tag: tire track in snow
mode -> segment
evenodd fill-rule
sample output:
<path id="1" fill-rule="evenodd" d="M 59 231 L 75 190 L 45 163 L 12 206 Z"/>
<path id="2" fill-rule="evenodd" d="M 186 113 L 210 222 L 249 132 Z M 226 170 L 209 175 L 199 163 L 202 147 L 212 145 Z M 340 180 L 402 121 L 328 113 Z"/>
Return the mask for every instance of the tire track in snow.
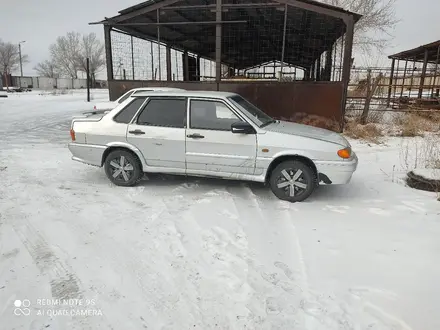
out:
<path id="1" fill-rule="evenodd" d="M 162 199 L 171 218 L 173 218 L 176 231 L 186 254 L 186 258 L 189 262 L 186 270 L 189 274 L 188 278 L 193 284 L 198 295 L 197 302 L 199 319 L 203 320 L 200 329 L 205 329 L 217 327 L 228 328 L 232 325 L 243 322 L 243 315 L 236 310 L 244 304 L 239 303 L 242 296 L 246 295 L 247 287 L 241 277 L 233 269 L 241 269 L 244 262 L 239 254 L 245 248 L 243 244 L 245 240 L 238 232 L 233 238 L 229 232 L 217 226 L 212 227 L 208 230 L 201 228 L 198 222 L 205 220 L 196 218 L 198 207 L 202 207 L 209 202 L 223 194 L 213 191 L 210 186 L 204 194 L 200 194 L 206 188 L 202 185 L 184 183 L 172 191 L 177 193 L 183 190 L 194 199 L 195 203 L 191 205 L 186 205 L 182 208 L 176 200 L 183 201 L 183 196 L 179 195 L 169 199 Z M 190 277 L 194 273 L 198 274 L 195 282 Z M 205 291 L 207 284 L 212 288 L 209 293 Z M 223 292 L 217 292 L 217 287 L 223 287 Z M 235 312 L 241 315 L 229 315 Z M 212 212 L 217 207 L 210 207 Z M 226 302 L 224 296 L 229 298 Z"/>
<path id="2" fill-rule="evenodd" d="M 15 232 L 29 253 L 40 273 L 48 277 L 53 299 L 85 299 L 85 289 L 79 278 L 68 263 L 60 258 L 40 232 L 31 223 L 28 219 L 29 215 L 21 211 L 21 206 L 17 216 L 17 207 L 13 207 L 14 212 L 8 217 Z M 27 209 L 32 210 L 32 216 L 36 215 L 41 217 L 39 209 L 44 209 L 49 204 L 51 209 L 60 210 L 59 214 L 67 215 L 72 210 L 76 213 L 81 210 L 75 205 L 67 204 L 65 200 L 70 200 L 66 196 L 60 195 L 61 192 L 55 187 L 48 189 L 52 182 L 46 180 L 46 186 L 39 178 L 38 173 L 29 174 L 25 169 L 15 168 L 22 173 L 19 177 L 20 182 L 16 181 L 14 185 L 14 191 L 9 191 L 10 199 L 15 205 L 21 205 L 21 201 L 28 201 Z M 97 319 L 88 315 L 84 316 L 72 316 L 69 321 L 63 318 L 59 320 L 66 322 L 65 326 L 74 329 L 90 329 L 95 328 L 94 323 Z M 113 329 L 104 313 L 100 318 L 100 325 L 106 324 L 107 328 Z M 99 302 L 93 306 L 93 310 L 100 310 Z M 51 220 L 51 214 L 47 214 L 48 220 Z M 32 203 L 35 203 L 36 207 L 32 208 Z M 17 188 L 17 186 L 23 186 L 23 189 Z M 85 307 L 80 307 L 80 309 L 85 309 Z M 52 193 L 47 194 L 48 190 Z"/>
<path id="3" fill-rule="evenodd" d="M 159 318 L 153 298 L 157 297 L 156 292 L 152 292 L 150 288 L 145 286 L 145 277 L 150 277 L 151 270 L 146 263 L 142 262 L 142 255 L 132 246 L 118 244 L 105 232 L 101 234 L 101 224 L 93 222 L 94 214 L 89 214 L 85 217 L 78 213 L 78 220 L 64 223 L 71 228 L 77 239 L 81 240 L 81 244 L 91 245 L 94 257 L 84 260 L 95 267 L 98 262 L 99 268 L 106 272 L 111 278 L 107 281 L 101 281 L 96 278 L 90 279 L 91 290 L 97 294 L 99 299 L 106 300 L 107 310 L 114 310 L 109 302 L 118 302 L 121 298 L 123 303 L 131 303 L 130 313 L 122 320 L 115 318 L 115 314 L 111 316 L 115 328 L 129 326 L 133 328 L 141 326 L 145 328 L 155 326 L 154 320 Z M 129 195 L 130 199 L 119 200 L 116 208 L 121 208 L 117 214 L 125 215 L 115 223 L 108 222 L 106 226 L 119 226 L 124 219 L 136 220 L 138 209 L 130 208 L 130 204 L 140 203 L 133 197 L 137 194 Z M 114 214 L 113 210 L 100 205 L 104 212 L 100 217 L 109 222 Z M 114 282 L 109 284 L 115 277 L 119 277 L 119 282 L 127 291 L 120 292 L 114 288 Z M 133 306 L 133 301 L 124 299 L 129 293 L 133 293 L 139 303 Z M 85 196 L 88 200 L 84 201 L 85 204 L 93 203 L 93 196 Z M 133 190 L 139 190 L 143 193 L 143 189 L 133 188 L 127 188 Z M 144 208 L 150 207 L 142 202 Z"/>
<path id="4" fill-rule="evenodd" d="M 45 239 L 33 226 L 27 219 L 27 216 L 23 214 L 20 218 L 9 216 L 10 221 L 9 223 L 28 252 L 41 275 L 48 277 L 51 290 L 51 298 L 63 300 L 66 299 L 83 299 L 83 288 L 80 280 L 72 270 L 69 265 L 59 259 Z M 57 320 L 72 329 L 87 329 L 87 317 L 77 317 L 73 316 L 68 319 Z M 47 317 L 46 323 L 52 323 L 56 321 Z M 32 300 L 32 306 L 39 306 L 36 302 Z"/>
<path id="5" fill-rule="evenodd" d="M 156 319 L 161 319 L 154 309 L 160 310 L 164 308 L 156 305 L 163 293 L 159 291 L 152 292 L 150 286 L 145 287 L 145 275 L 149 273 L 144 263 L 138 263 L 143 258 L 131 249 L 127 249 L 123 246 L 117 249 L 113 249 L 111 254 L 108 253 L 108 237 L 98 236 L 92 236 L 97 229 L 90 217 L 94 215 L 89 213 L 87 219 L 81 217 L 72 221 L 63 223 L 72 228 L 72 232 L 77 234 L 76 237 L 80 239 L 82 245 L 87 245 L 93 242 L 93 252 L 104 258 L 109 260 L 111 264 L 115 265 L 115 269 L 122 265 L 131 270 L 129 273 L 134 275 L 134 281 L 142 293 L 143 298 L 147 301 L 152 308 L 149 313 L 149 317 L 144 316 L 144 320 L 149 320 L 149 326 L 157 326 L 151 318 L 152 315 L 157 315 Z M 54 187 L 50 194 L 39 197 L 46 203 L 50 204 L 56 209 L 63 209 L 71 206 L 64 201 L 69 200 L 67 194 L 71 194 L 72 191 L 59 191 Z M 160 210 L 156 211 L 152 221 L 161 228 L 165 228 L 160 234 L 159 240 L 169 233 L 169 229 L 158 221 L 169 211 L 159 204 Z M 144 202 L 145 195 L 141 194 L 144 190 L 143 187 L 138 187 L 142 189 L 134 188 L 127 188 L 129 189 L 142 192 L 139 194 L 128 194 L 128 202 L 133 203 L 143 208 L 148 207 Z M 91 201 L 84 201 L 85 204 L 93 203 L 93 196 L 84 196 L 88 199 L 91 198 Z M 75 206 L 75 213 L 81 211 L 81 207 Z M 124 214 L 131 219 L 137 219 L 136 214 L 132 217 L 128 214 Z M 137 208 L 130 211 L 139 212 Z M 99 218 L 109 218 L 104 215 Z M 157 278 L 160 278 L 160 274 L 158 274 Z M 172 304 L 171 300 L 167 303 Z M 80 221 L 81 218 L 86 221 Z M 59 194 L 62 194 L 61 199 Z M 161 242 L 162 246 L 165 243 Z M 171 313 L 171 311 L 165 314 Z"/>
<path id="6" fill-rule="evenodd" d="M 292 271 L 288 265 L 283 262 L 277 261 L 273 265 L 281 270 L 289 281 L 282 281 L 276 276 L 271 277 L 275 286 L 280 286 L 286 293 L 290 294 L 294 297 L 300 295 L 300 301 L 295 304 L 296 312 L 294 314 L 298 321 L 296 325 L 300 324 L 306 329 L 352 329 L 354 325 L 353 320 L 362 319 L 354 316 L 364 308 L 357 303 L 351 306 L 331 295 L 317 292 L 310 287 L 307 272 L 307 268 L 299 237 L 292 216 L 292 212 L 298 212 L 298 209 L 290 203 L 278 200 L 273 197 L 268 190 L 250 189 L 248 200 L 255 204 L 255 208 L 260 213 L 262 218 L 271 219 L 276 226 L 279 221 L 285 224 L 291 230 L 286 230 L 294 241 L 297 253 L 297 260 L 299 267 L 299 271 Z M 282 299 L 277 305 L 277 301 L 272 299 L 273 307 L 282 306 Z M 386 326 L 387 322 L 380 322 L 382 324 Z M 368 319 L 372 321 L 371 314 Z M 274 205 L 276 205 L 275 212 L 274 211 Z M 294 290 L 299 287 L 300 290 Z"/>
<path id="7" fill-rule="evenodd" d="M 280 214 L 280 221 L 286 228 L 289 234 L 291 241 L 292 239 L 295 243 L 299 271 L 292 271 L 290 267 L 285 263 L 281 261 L 275 261 L 274 266 L 281 270 L 289 281 L 280 282 L 280 285 L 284 291 L 295 296 L 301 295 L 301 299 L 296 307 L 303 310 L 305 314 L 310 314 L 306 306 L 307 302 L 312 302 L 316 300 L 311 296 L 306 266 L 299 237 L 295 226 L 291 218 L 291 212 L 298 212 L 298 210 L 290 203 L 276 199 L 269 190 L 255 190 L 249 189 L 252 198 L 261 214 L 262 217 L 275 220 L 273 214 L 273 203 L 277 204 L 276 212 Z M 317 326 L 316 322 L 301 314 L 302 317 L 300 322 L 306 329 L 313 328 Z M 266 203 L 270 200 L 272 203 Z"/>
<path id="8" fill-rule="evenodd" d="M 401 330 L 412 330 L 403 320 L 388 313 L 378 306 L 361 297 L 360 292 L 369 291 L 379 292 L 389 298 L 397 298 L 394 294 L 375 289 L 367 289 L 359 288 L 350 293 L 358 298 L 348 303 L 333 296 L 318 292 L 310 288 L 308 283 L 307 269 L 299 238 L 294 225 L 294 220 L 290 211 L 294 211 L 298 212 L 299 210 L 291 204 L 280 200 L 275 200 L 275 203 L 279 205 L 280 212 L 284 217 L 293 227 L 293 237 L 297 244 L 298 252 L 298 256 L 301 266 L 301 277 L 306 280 L 302 282 L 304 298 L 301 302 L 300 307 L 308 317 L 305 318 L 304 329 L 352 329 L 363 326 L 374 327 L 373 324 L 385 327 L 384 329 Z M 267 212 L 268 218 L 272 215 L 269 210 L 274 208 L 272 204 L 265 206 L 264 202 L 273 199 L 269 192 L 256 192 L 252 190 L 256 203 L 260 206 L 259 209 L 263 214 Z M 290 271 L 284 274 L 289 278 Z"/>
<path id="9" fill-rule="evenodd" d="M 298 294 L 302 289 L 295 283 L 288 278 L 282 281 L 278 272 L 279 266 L 287 270 L 288 266 L 284 263 L 280 261 L 280 252 L 275 254 L 279 244 L 291 244 L 284 239 L 279 238 L 272 222 L 276 220 L 277 214 L 271 213 L 265 214 L 263 209 L 247 184 L 243 183 L 236 187 L 229 187 L 228 190 L 232 195 L 232 199 L 240 219 L 239 220 L 243 230 L 247 233 L 249 242 L 252 249 L 252 255 L 248 261 L 251 275 L 249 281 L 256 293 L 252 300 L 250 308 L 251 311 L 262 326 L 271 326 L 278 329 L 292 328 L 304 323 L 300 316 L 296 315 L 297 307 L 292 301 L 293 295 Z M 256 301 L 265 301 L 263 306 L 256 304 Z M 293 276 L 294 272 L 289 269 L 288 274 Z M 282 247 L 279 251 L 288 251 L 288 249 Z"/>
<path id="10" fill-rule="evenodd" d="M 267 299 L 264 294 L 257 290 L 256 289 L 254 283 L 257 282 L 261 275 L 259 266 L 255 265 L 255 262 L 253 258 L 254 254 L 250 249 L 249 244 L 249 238 L 245 231 L 242 220 L 239 218 L 244 215 L 240 207 L 238 206 L 236 200 L 236 196 L 230 192 L 241 188 L 242 184 L 238 187 L 234 185 L 226 187 L 223 193 L 229 201 L 235 212 L 232 212 L 228 210 L 224 210 L 222 214 L 233 220 L 237 223 L 246 242 L 246 253 L 243 257 L 246 267 L 244 276 L 246 285 L 249 289 L 245 301 L 245 306 L 247 310 L 247 314 L 246 318 L 248 321 L 247 325 L 251 328 L 260 329 L 265 325 L 267 317 Z"/>
<path id="11" fill-rule="evenodd" d="M 28 219 L 28 215 L 20 210 L 14 210 L 19 207 L 15 206 L 6 210 L 8 222 L 12 227 L 29 253 L 39 271 L 43 275 L 49 276 L 53 299 L 75 299 L 82 298 L 82 289 L 80 289 L 80 282 L 76 275 L 72 273 L 69 266 L 63 262 L 58 258 L 44 238 L 34 227 Z M 26 193 L 31 187 L 30 186 L 20 191 L 16 189 L 9 191 L 10 201 L 16 205 L 20 205 L 20 201 L 30 198 Z M 11 209 L 16 212 L 9 214 Z"/>
<path id="12" fill-rule="evenodd" d="M 171 279 L 173 285 L 182 284 L 175 290 L 185 297 L 185 306 L 179 305 L 179 309 L 173 312 L 177 323 L 169 323 L 164 327 L 169 328 L 184 327 L 186 322 L 188 327 L 193 326 L 197 329 L 205 329 L 205 317 L 201 311 L 200 302 L 201 296 L 200 289 L 197 284 L 201 277 L 199 270 L 193 262 L 188 252 L 191 252 L 192 248 L 188 248 L 188 243 L 183 241 L 188 233 L 184 228 L 190 228 L 192 232 L 198 225 L 192 218 L 188 216 L 191 206 L 187 206 L 187 200 L 183 199 L 181 195 L 176 194 L 182 188 L 193 188 L 198 185 L 189 186 L 185 184 L 181 184 L 177 188 L 173 189 L 173 195 L 165 197 L 155 191 L 150 192 L 161 201 L 154 205 L 160 205 L 160 212 L 155 212 L 152 218 L 152 222 L 159 221 L 162 225 L 164 234 L 168 240 L 164 243 L 162 237 L 157 238 L 163 246 L 168 249 L 172 257 L 170 261 L 172 265 L 174 272 L 170 273 Z M 192 317 L 188 324 L 188 309 L 193 311 L 189 313 Z M 189 225 L 183 225 L 181 221 L 190 222 Z M 191 289 L 184 289 L 190 283 L 191 283 Z M 189 296 L 188 293 L 194 293 Z M 180 318 L 178 313 L 182 314 Z M 169 243 L 168 247 L 166 243 Z"/>
<path id="13" fill-rule="evenodd" d="M 83 298 L 83 292 L 80 281 L 76 275 L 70 271 L 68 266 L 57 257 L 46 241 L 28 221 L 24 220 L 21 224 L 16 223 L 11 225 L 28 251 L 37 267 L 42 275 L 49 275 L 52 297 L 55 299 L 79 299 Z"/>
<path id="14" fill-rule="evenodd" d="M 28 143 L 45 143 L 49 142 L 58 144 L 69 142 L 69 134 L 68 132 L 70 127 L 71 117 L 65 115 L 62 117 L 50 115 L 44 115 L 44 116 L 32 118 L 28 121 L 17 120 L 9 125 L 5 125 L 4 129 L 0 129 L 0 140 L 6 142 L 5 147 L 10 147 L 10 143 L 16 143 L 24 140 Z"/>

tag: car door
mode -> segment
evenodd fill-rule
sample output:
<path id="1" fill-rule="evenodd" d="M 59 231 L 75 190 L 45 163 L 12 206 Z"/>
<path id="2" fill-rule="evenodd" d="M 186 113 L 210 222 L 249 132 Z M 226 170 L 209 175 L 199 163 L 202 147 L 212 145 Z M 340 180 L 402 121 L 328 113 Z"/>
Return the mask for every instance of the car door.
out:
<path id="1" fill-rule="evenodd" d="M 235 174 L 246 174 L 250 175 L 254 174 L 255 169 L 256 149 L 256 134 L 242 134 L 232 133 L 231 126 L 234 122 L 243 121 L 223 100 L 215 99 L 202 99 L 192 98 L 189 100 L 188 125 L 186 132 L 186 165 L 188 174 L 202 174 L 220 176 Z"/>
<path id="2" fill-rule="evenodd" d="M 164 97 L 150 97 L 146 104 L 128 127 L 127 134 L 127 141 L 137 147 L 144 155 L 147 165 L 151 167 L 156 167 L 160 170 L 171 172 L 185 173 L 185 129 L 187 102 L 186 98 L 182 97 Z"/>

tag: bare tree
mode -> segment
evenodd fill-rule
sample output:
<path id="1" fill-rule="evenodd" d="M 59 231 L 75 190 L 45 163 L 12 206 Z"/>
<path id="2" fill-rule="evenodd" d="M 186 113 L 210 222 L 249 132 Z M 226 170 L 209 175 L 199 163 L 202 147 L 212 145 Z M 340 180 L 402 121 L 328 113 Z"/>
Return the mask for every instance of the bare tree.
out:
<path id="1" fill-rule="evenodd" d="M 45 70 L 48 66 L 49 62 L 53 63 L 54 67 L 59 74 L 74 78 L 78 78 L 78 71 L 87 72 L 87 57 L 90 61 L 90 73 L 92 81 L 94 81 L 97 73 L 105 66 L 105 49 L 103 43 L 97 38 L 95 32 L 81 36 L 78 32 L 69 32 L 64 36 L 58 37 L 55 43 L 50 47 L 51 59 L 50 61 L 43 62 L 45 65 L 39 68 L 47 74 L 47 70 Z"/>
<path id="2" fill-rule="evenodd" d="M 3 42 L 0 38 L 0 69 L 3 73 L 8 74 L 12 73 L 14 70 L 18 69 L 20 62 L 19 48 L 18 45 L 7 42 Z M 22 63 L 26 63 L 29 61 L 27 55 L 22 54 Z"/>
<path id="3" fill-rule="evenodd" d="M 399 20 L 395 18 L 395 8 L 396 0 L 320 0 L 320 1 L 349 10 L 362 15 L 363 16 L 359 22 L 355 26 L 354 46 L 359 48 L 363 52 L 370 54 L 374 50 L 382 51 L 389 43 L 392 37 L 390 31 Z"/>
<path id="4" fill-rule="evenodd" d="M 75 32 L 69 32 L 64 36 L 58 37 L 55 43 L 50 46 L 50 52 L 52 60 L 61 74 L 65 75 L 71 78 L 78 78 L 77 72 L 79 68 L 78 66 L 77 59 L 81 51 L 80 39 L 81 37 L 79 33 Z"/>
<path id="5" fill-rule="evenodd" d="M 96 78 L 96 74 L 105 67 L 105 51 L 104 44 L 97 38 L 95 33 L 91 33 L 87 35 L 83 35 L 81 42 L 80 52 L 77 55 L 76 61 L 78 68 L 82 71 L 87 72 L 87 58 L 89 58 L 89 64 L 90 74 L 92 82 L 94 82 Z"/>
<path id="6" fill-rule="evenodd" d="M 45 61 L 38 63 L 34 68 L 35 71 L 40 75 L 44 77 L 53 78 L 57 78 L 59 77 L 58 68 L 54 61 L 50 60 L 45 60 Z"/>

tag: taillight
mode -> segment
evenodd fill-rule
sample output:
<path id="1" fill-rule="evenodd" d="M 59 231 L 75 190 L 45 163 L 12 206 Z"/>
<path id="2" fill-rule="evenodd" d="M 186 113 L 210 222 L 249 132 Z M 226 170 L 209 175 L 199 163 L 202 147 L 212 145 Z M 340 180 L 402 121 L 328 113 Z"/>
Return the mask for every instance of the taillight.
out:
<path id="1" fill-rule="evenodd" d="M 72 141 L 75 141 L 75 131 L 72 129 L 70 129 L 70 134 Z"/>
<path id="2" fill-rule="evenodd" d="M 93 109 L 96 110 L 96 104 Z"/>
<path id="3" fill-rule="evenodd" d="M 338 153 L 338 156 L 344 159 L 349 159 L 351 156 L 351 148 L 347 147 L 349 148 L 343 148 L 345 149 L 338 150 L 337 155 Z"/>

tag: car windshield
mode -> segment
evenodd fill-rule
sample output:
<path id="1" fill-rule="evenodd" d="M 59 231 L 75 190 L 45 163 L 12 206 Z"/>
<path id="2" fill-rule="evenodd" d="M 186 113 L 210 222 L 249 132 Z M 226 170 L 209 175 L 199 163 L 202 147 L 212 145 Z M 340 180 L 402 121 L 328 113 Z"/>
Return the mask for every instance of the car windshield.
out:
<path id="1" fill-rule="evenodd" d="M 254 123 L 260 127 L 263 127 L 271 123 L 275 122 L 275 120 L 261 110 L 239 95 L 236 95 L 228 99 L 236 106 Z"/>

